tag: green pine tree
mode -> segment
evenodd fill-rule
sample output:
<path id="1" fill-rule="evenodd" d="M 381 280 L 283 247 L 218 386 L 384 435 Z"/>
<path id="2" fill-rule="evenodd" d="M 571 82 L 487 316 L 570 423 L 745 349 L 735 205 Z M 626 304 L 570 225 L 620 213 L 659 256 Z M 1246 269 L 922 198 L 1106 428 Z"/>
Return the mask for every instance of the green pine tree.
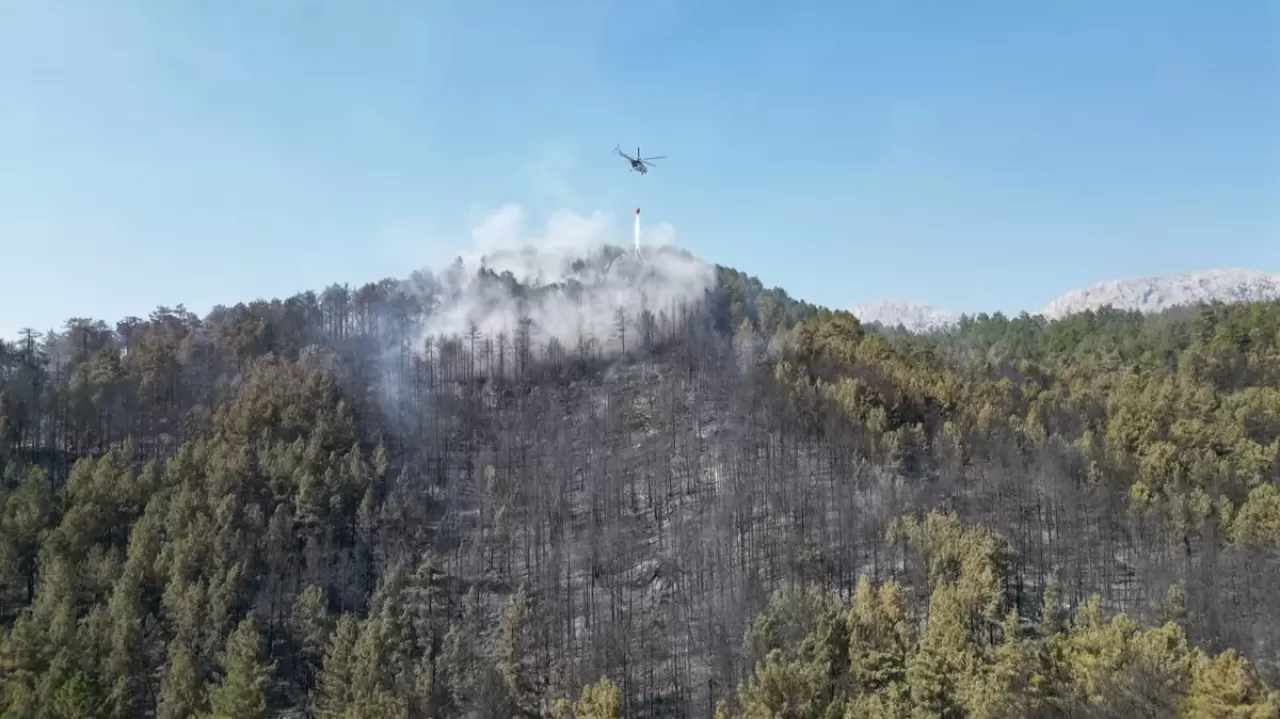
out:
<path id="1" fill-rule="evenodd" d="M 518 710 L 527 716 L 538 716 L 547 681 L 541 649 L 544 626 L 540 606 L 536 598 L 530 595 L 523 586 L 509 599 L 500 618 L 498 670 L 511 701 Z"/>
<path id="2" fill-rule="evenodd" d="M 266 661 L 262 654 L 260 637 L 254 628 L 252 618 L 246 617 L 229 636 L 220 662 L 224 675 L 222 680 L 210 694 L 210 703 L 213 714 L 221 719 L 265 719 L 267 712 L 266 691 L 275 665 Z"/>
<path id="3" fill-rule="evenodd" d="M 356 619 L 351 614 L 344 614 L 339 617 L 331 634 L 323 662 L 315 703 L 319 716 L 327 718 L 343 716 L 349 706 L 354 705 L 355 646 L 359 637 L 359 627 Z"/>
<path id="4" fill-rule="evenodd" d="M 310 691 L 319 675 L 332 626 L 325 604 L 323 589 L 317 585 L 311 585 L 298 595 L 293 606 L 292 625 L 293 637 L 299 646 L 302 663 L 302 674 L 301 681 L 304 691 Z"/>
<path id="5" fill-rule="evenodd" d="M 68 680 L 62 683 L 55 692 L 52 703 L 48 710 L 50 719 L 106 719 L 111 715 L 100 685 L 83 671 L 77 669 Z"/>
<path id="6" fill-rule="evenodd" d="M 621 712 L 621 693 L 617 686 L 607 677 L 602 677 L 597 683 L 584 687 L 576 708 L 576 719 L 618 719 Z"/>
<path id="7" fill-rule="evenodd" d="M 204 702 L 204 694 L 195 653 L 187 643 L 181 640 L 174 640 L 169 646 L 169 659 L 165 666 L 164 680 L 160 682 L 160 696 L 156 703 L 160 719 L 185 719 L 198 711 Z"/>

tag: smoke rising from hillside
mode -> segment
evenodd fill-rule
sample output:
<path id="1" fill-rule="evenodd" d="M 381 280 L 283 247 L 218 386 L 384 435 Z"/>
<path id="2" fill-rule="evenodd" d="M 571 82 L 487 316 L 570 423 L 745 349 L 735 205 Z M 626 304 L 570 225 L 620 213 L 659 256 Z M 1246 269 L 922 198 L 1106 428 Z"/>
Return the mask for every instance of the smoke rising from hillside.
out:
<path id="1" fill-rule="evenodd" d="M 464 335 L 473 328 L 486 335 L 515 334 L 523 316 L 531 320 L 533 345 L 544 345 L 553 337 L 570 348 L 582 337 L 591 339 L 605 353 L 618 349 L 615 329 L 617 310 L 621 308 L 632 325 L 645 309 L 656 314 L 702 298 L 716 282 L 714 267 L 673 246 L 674 228 L 665 224 L 643 228 L 649 242 L 640 261 L 626 248 L 631 244 L 618 217 L 598 211 L 586 216 L 569 211 L 555 212 L 540 229 L 531 229 L 522 208 L 511 204 L 486 217 L 472 232 L 473 249 L 436 273 L 432 310 L 423 329 L 424 336 Z"/>

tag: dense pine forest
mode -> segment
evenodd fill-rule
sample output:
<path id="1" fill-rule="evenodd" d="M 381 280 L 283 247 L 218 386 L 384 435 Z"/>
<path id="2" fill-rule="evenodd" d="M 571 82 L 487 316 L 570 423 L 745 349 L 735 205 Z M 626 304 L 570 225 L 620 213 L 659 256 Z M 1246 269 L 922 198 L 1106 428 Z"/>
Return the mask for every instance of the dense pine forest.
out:
<path id="1" fill-rule="evenodd" d="M 811 306 L 731 269 L 715 267 L 705 288 L 651 298 L 638 274 L 631 294 L 595 293 L 575 281 L 541 283 L 459 263 L 444 273 L 217 308 L 203 319 L 177 306 L 115 323 L 75 317 L 59 332 L 28 331 L 0 345 L 0 702 L 3 718 L 160 717 L 682 717 L 1278 717 L 1280 709 L 1280 419 L 1280 303 L 1200 306 L 1150 316 L 1107 309 L 1057 320 L 981 315 L 925 337 L 861 325 L 852 315 Z M 457 312 L 461 296 L 514 310 L 508 321 Z"/>

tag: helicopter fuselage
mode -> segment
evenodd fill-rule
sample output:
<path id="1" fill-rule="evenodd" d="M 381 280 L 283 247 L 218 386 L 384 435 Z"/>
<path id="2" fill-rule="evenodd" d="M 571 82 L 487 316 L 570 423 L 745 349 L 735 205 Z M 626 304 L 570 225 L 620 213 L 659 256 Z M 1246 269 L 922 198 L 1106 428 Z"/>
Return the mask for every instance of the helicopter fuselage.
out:
<path id="1" fill-rule="evenodd" d="M 638 160 L 631 160 L 631 169 L 642 174 L 647 174 L 647 169 L 644 163 Z"/>

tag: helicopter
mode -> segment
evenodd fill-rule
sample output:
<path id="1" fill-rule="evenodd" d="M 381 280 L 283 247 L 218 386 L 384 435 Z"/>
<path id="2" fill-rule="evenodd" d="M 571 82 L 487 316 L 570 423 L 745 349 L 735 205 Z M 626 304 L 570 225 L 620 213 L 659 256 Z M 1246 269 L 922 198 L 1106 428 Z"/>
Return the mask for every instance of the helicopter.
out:
<path id="1" fill-rule="evenodd" d="M 665 156 L 658 156 L 646 158 L 640 157 L 640 148 L 637 146 L 637 152 L 634 158 L 621 151 L 619 147 L 615 146 L 615 151 L 630 162 L 632 170 L 638 172 L 643 175 L 647 173 L 649 164 L 654 160 L 661 159 L 665 159 Z"/>

